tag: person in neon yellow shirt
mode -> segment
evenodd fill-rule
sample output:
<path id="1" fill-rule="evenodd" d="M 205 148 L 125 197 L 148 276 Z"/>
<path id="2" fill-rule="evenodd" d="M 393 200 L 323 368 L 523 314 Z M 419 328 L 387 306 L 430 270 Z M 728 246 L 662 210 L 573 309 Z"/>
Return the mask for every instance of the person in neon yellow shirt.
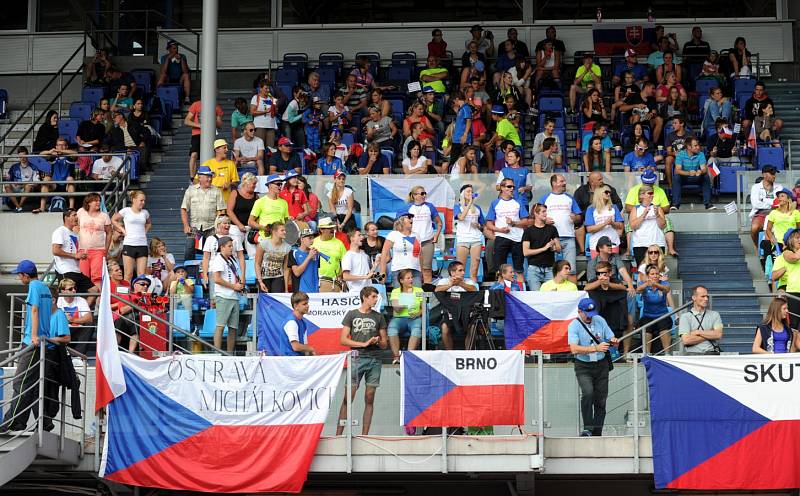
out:
<path id="1" fill-rule="evenodd" d="M 570 100 L 570 107 L 573 113 L 575 110 L 577 93 L 584 93 L 593 87 L 602 92 L 601 70 L 599 66 L 593 62 L 593 55 L 590 53 L 585 53 L 583 57 L 583 64 L 577 69 L 574 81 L 570 88 L 569 98 Z"/>
<path id="2" fill-rule="evenodd" d="M 208 166 L 214 173 L 212 185 L 217 187 L 222 191 L 224 201 L 227 202 L 230 193 L 236 186 L 239 181 L 238 173 L 234 162 L 228 158 L 228 145 L 224 139 L 217 139 L 214 143 L 214 157 L 205 161 L 202 165 Z"/>
<path id="3" fill-rule="evenodd" d="M 289 217 L 288 208 L 288 204 L 284 199 L 279 197 L 280 192 L 283 180 L 280 175 L 274 174 L 267 177 L 267 193 L 254 202 L 248 220 L 248 224 L 251 228 L 260 230 L 260 235 L 262 238 L 267 237 L 266 232 L 269 226 L 276 222 L 285 222 Z"/>
<path id="4" fill-rule="evenodd" d="M 392 350 L 393 359 L 399 363 L 400 351 L 400 340 L 399 335 L 406 332 L 410 333 L 408 344 L 408 350 L 416 350 L 420 345 L 422 333 L 422 299 L 423 289 L 413 285 L 414 271 L 409 269 L 403 269 L 398 272 L 398 280 L 400 287 L 393 289 L 389 297 L 390 302 L 394 310 L 392 319 L 388 326 L 389 343 Z"/>
<path id="5" fill-rule="evenodd" d="M 766 217 L 767 225 L 765 231 L 766 238 L 775 246 L 779 246 L 783 247 L 783 242 L 785 233 L 794 228 L 800 227 L 800 211 L 795 209 L 795 199 L 793 193 L 789 190 L 785 188 L 777 192 L 778 207 L 774 209 Z"/>
<path id="6" fill-rule="evenodd" d="M 339 239 L 334 236 L 335 225 L 333 221 L 330 217 L 321 218 L 318 227 L 320 234 L 312 243 L 312 248 L 316 249 L 320 256 L 319 276 L 320 284 L 320 292 L 340 292 L 341 288 L 334 284 L 340 277 L 342 270 L 341 263 L 346 253 L 346 249 L 343 243 Z"/>
<path id="7" fill-rule="evenodd" d="M 542 284 L 539 291 L 578 291 L 577 285 L 569 280 L 571 269 L 570 263 L 566 260 L 561 260 L 555 263 L 554 271 L 554 278 Z"/>
<path id="8" fill-rule="evenodd" d="M 517 146 L 521 146 L 521 140 L 519 136 L 518 131 L 514 125 L 505 116 L 505 108 L 501 105 L 493 105 L 491 110 L 492 118 L 496 123 L 496 132 L 494 140 L 498 146 L 503 140 L 510 140 Z"/>

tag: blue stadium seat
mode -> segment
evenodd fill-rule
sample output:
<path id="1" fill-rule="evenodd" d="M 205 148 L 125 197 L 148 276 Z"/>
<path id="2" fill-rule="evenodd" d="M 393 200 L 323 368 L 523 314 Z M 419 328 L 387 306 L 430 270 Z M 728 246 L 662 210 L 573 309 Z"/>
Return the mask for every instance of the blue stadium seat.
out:
<path id="1" fill-rule="evenodd" d="M 734 79 L 734 93 L 737 97 L 737 99 L 739 95 L 745 94 L 750 97 L 755 87 L 757 81 L 753 77 L 748 79 Z"/>
<path id="2" fill-rule="evenodd" d="M 719 165 L 720 173 L 718 177 L 718 189 L 719 193 L 737 193 L 737 184 L 736 186 L 737 179 L 736 173 L 739 171 L 745 172 L 748 168 L 744 166 L 735 166 Z"/>
<path id="3" fill-rule="evenodd" d="M 416 67 L 416 62 L 417 56 L 415 52 L 412 51 L 408 52 L 393 52 L 391 56 L 391 67 L 408 67 L 412 72 Z"/>
<path id="4" fill-rule="evenodd" d="M 91 103 L 93 107 L 97 107 L 103 98 L 104 94 L 104 89 L 95 87 L 87 87 L 82 89 L 81 101 Z"/>
<path id="5" fill-rule="evenodd" d="M 70 106 L 69 113 L 69 117 L 77 119 L 80 121 L 90 120 L 93 108 L 92 104 L 83 102 L 73 102 Z"/>
<path id="6" fill-rule="evenodd" d="M 199 333 L 199 337 L 208 340 L 213 339 L 216 325 L 216 309 L 207 309 L 204 314 L 204 321 Z M 227 325 L 223 331 L 223 337 L 227 335 L 228 330 Z"/>
<path id="7" fill-rule="evenodd" d="M 363 58 L 367 58 L 370 62 L 370 66 L 369 71 L 373 76 L 373 77 L 377 77 L 378 70 L 380 66 L 380 61 L 381 57 L 378 52 L 359 52 L 355 54 L 355 59 Z"/>
<path id="8" fill-rule="evenodd" d="M 709 79 L 699 80 L 695 83 L 696 92 L 700 95 L 708 95 L 712 89 L 718 87 L 719 83 L 715 80 Z"/>
<path id="9" fill-rule="evenodd" d="M 153 81 L 155 75 L 153 69 L 136 69 L 131 71 L 131 74 L 135 81 L 138 88 L 141 88 L 146 96 L 150 95 Z"/>
<path id="10" fill-rule="evenodd" d="M 247 258 L 245 261 L 245 274 L 246 272 L 245 281 L 245 285 L 252 285 L 256 284 L 256 277 L 255 264 L 254 259 Z"/>
<path id="11" fill-rule="evenodd" d="M 285 53 L 283 57 L 283 68 L 293 68 L 297 73 L 299 77 L 302 77 L 305 73 L 307 67 L 308 59 L 308 55 L 305 53 Z"/>
<path id="12" fill-rule="evenodd" d="M 393 117 L 396 123 L 401 123 L 405 117 L 405 102 L 400 99 L 388 99 L 391 105 Z"/>
<path id="13" fill-rule="evenodd" d="M 318 57 L 319 65 L 318 73 L 319 72 L 324 69 L 329 69 L 333 70 L 334 75 L 330 82 L 335 82 L 335 78 L 342 70 L 344 62 L 344 55 L 339 52 L 327 52 L 325 53 L 320 53 Z"/>
<path id="14" fill-rule="evenodd" d="M 81 121 L 77 119 L 73 118 L 61 118 L 58 122 L 58 128 L 59 136 L 67 139 L 70 144 L 76 144 L 76 139 L 77 132 Z"/>
<path id="15" fill-rule="evenodd" d="M 191 332 L 191 309 L 184 309 L 175 309 L 173 312 L 173 318 L 172 323 L 177 327 Z M 176 331 L 175 334 L 176 336 L 184 334 Z"/>
<path id="16" fill-rule="evenodd" d="M 410 67 L 406 66 L 393 66 L 389 68 L 387 76 L 387 81 L 403 84 L 407 84 L 411 79 L 412 75 L 412 71 Z"/>
<path id="17" fill-rule="evenodd" d="M 348 132 L 344 132 L 342 136 L 341 142 L 346 146 L 352 146 L 355 142 L 355 138 L 353 134 Z"/>
<path id="18" fill-rule="evenodd" d="M 539 97 L 538 106 L 540 112 L 562 112 L 564 108 L 563 98 L 555 96 Z"/>
<path id="19" fill-rule="evenodd" d="M 156 94 L 162 102 L 170 104 L 174 112 L 181 108 L 180 95 L 180 87 L 177 85 L 163 85 L 158 87 Z"/>
<path id="20" fill-rule="evenodd" d="M 757 149 L 756 159 L 755 163 L 758 168 L 762 168 L 767 165 L 771 165 L 780 170 L 784 170 L 785 166 L 784 159 L 784 151 L 783 147 L 759 146 Z"/>
<path id="21" fill-rule="evenodd" d="M 320 77 L 320 81 L 322 84 L 335 85 L 336 82 L 337 72 L 334 68 L 328 67 L 320 67 L 317 71 Z"/>
<path id="22" fill-rule="evenodd" d="M 293 68 L 284 68 L 276 71 L 275 80 L 279 85 L 283 85 L 288 84 L 292 86 L 298 84 L 299 76 L 297 70 Z"/>

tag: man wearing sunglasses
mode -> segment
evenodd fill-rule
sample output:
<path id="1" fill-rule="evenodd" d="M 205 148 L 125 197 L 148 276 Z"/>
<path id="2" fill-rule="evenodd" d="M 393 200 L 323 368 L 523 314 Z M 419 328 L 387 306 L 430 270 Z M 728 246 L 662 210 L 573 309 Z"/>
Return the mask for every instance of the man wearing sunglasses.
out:
<path id="1" fill-rule="evenodd" d="M 234 141 L 234 155 L 235 161 L 240 173 L 251 172 L 260 175 L 265 175 L 264 162 L 265 146 L 263 140 L 255 135 L 255 126 L 251 123 L 245 124 L 243 135 Z"/>
<path id="2" fill-rule="evenodd" d="M 661 160 L 661 155 L 655 158 L 648 150 L 649 146 L 649 142 L 646 137 L 642 136 L 637 140 L 633 151 L 628 153 L 623 159 L 623 168 L 624 172 L 636 171 L 640 171 L 645 168 L 651 168 L 656 171 L 656 162 Z"/>
<path id="3" fill-rule="evenodd" d="M 495 238 L 493 250 L 493 259 L 497 264 L 505 262 L 510 252 L 515 272 L 517 276 L 517 280 L 520 284 L 524 283 L 523 271 L 524 260 L 522 248 L 522 242 L 523 230 L 531 224 L 527 209 L 514 198 L 515 185 L 512 179 L 504 179 L 500 185 L 500 195 L 490 205 L 486 219 L 486 228 L 495 234 Z"/>
<path id="4" fill-rule="evenodd" d="M 553 224 L 558 231 L 560 243 L 565 260 L 569 262 L 571 270 L 570 280 L 575 284 L 576 280 L 575 276 L 577 251 L 575 225 L 581 221 L 582 217 L 581 211 L 575 199 L 566 192 L 566 178 L 560 174 L 553 174 L 550 179 L 551 192 L 542 197 L 538 202 L 547 206 L 548 216 L 548 224 Z"/>

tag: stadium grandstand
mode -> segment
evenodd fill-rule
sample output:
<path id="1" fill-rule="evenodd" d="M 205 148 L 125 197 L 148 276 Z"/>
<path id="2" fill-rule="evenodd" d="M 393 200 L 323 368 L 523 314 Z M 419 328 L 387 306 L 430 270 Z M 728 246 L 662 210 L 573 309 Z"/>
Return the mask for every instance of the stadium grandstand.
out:
<path id="1" fill-rule="evenodd" d="M 33 0 L 3 7 L 0 73 L 0 487 L 3 494 L 85 493 L 138 494 L 144 490 L 195 488 L 121 476 L 108 453 L 112 423 L 94 409 L 101 352 L 97 335 L 109 316 L 120 353 L 149 359 L 346 355 L 352 374 L 342 373 L 303 487 L 316 493 L 441 492 L 529 495 L 588 489 L 634 495 L 685 487 L 654 468 L 654 431 L 645 363 L 649 357 L 730 356 L 796 352 L 800 346 L 800 128 L 800 68 L 796 60 L 800 3 L 788 1 L 622 2 L 446 2 L 442 5 L 281 0 L 101 2 Z M 524 421 L 473 427 L 431 426 L 408 413 L 410 397 L 423 414 L 448 393 L 439 385 L 409 394 L 410 352 L 518 350 L 524 357 Z M 170 423 L 167 404 L 154 405 L 152 422 Z M 493 398 L 469 403 L 474 410 L 500 408 Z M 160 462 L 181 466 L 194 460 L 175 456 Z M 174 444 L 186 426 L 175 424 Z M 776 486 L 773 494 L 799 494 Z"/>

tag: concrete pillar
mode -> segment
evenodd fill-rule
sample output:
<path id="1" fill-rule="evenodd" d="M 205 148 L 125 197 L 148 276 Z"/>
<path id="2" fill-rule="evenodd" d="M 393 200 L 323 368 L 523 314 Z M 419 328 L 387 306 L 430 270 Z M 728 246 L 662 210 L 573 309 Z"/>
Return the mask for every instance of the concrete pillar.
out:
<path id="1" fill-rule="evenodd" d="M 216 121 L 215 110 L 217 103 L 217 38 L 218 16 L 218 0 L 203 0 L 203 13 L 201 51 L 200 57 L 201 63 L 201 98 L 202 106 L 200 119 L 201 129 L 200 164 L 214 156 L 213 149 L 213 142 L 216 138 Z"/>

